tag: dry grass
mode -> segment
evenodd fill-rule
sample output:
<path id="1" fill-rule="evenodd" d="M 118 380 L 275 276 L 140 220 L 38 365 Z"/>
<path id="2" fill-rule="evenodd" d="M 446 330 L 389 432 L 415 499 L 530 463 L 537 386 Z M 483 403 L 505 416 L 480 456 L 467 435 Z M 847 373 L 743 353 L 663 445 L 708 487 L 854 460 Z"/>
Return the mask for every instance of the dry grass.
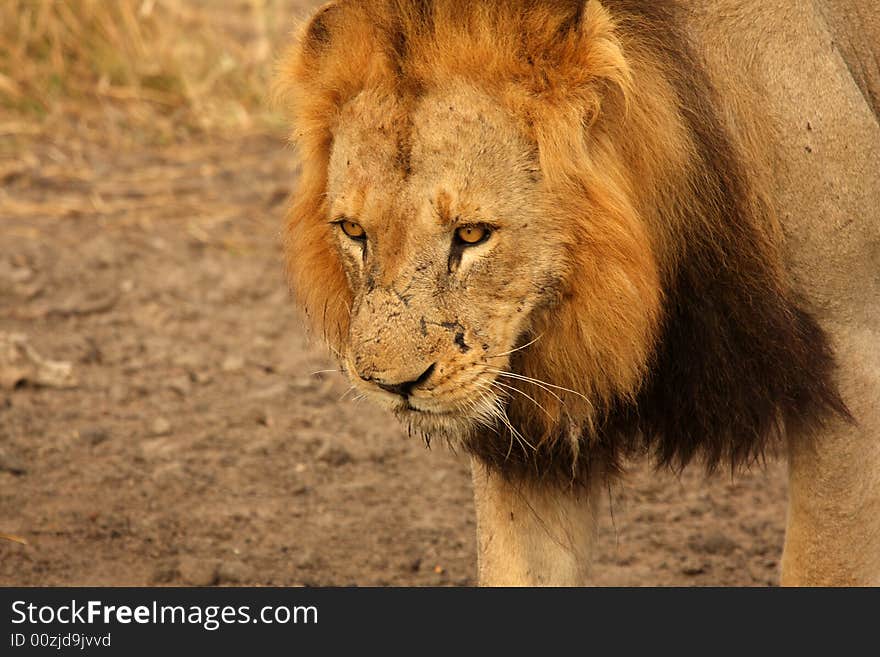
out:
<path id="1" fill-rule="evenodd" d="M 291 20 L 290 1 L 280 0 L 3 0 L 0 4 L 0 113 L 0 132 L 38 130 L 51 117 L 78 115 L 103 123 L 161 133 L 250 129 L 274 124 L 274 118 L 264 107 L 276 45 L 289 31 Z"/>

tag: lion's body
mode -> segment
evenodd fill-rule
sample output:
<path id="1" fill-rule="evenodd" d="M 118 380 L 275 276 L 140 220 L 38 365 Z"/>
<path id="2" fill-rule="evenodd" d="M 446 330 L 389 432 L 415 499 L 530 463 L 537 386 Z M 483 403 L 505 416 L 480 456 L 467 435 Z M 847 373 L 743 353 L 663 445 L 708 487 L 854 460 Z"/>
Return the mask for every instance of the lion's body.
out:
<path id="1" fill-rule="evenodd" d="M 813 3 L 722 0 L 697 4 L 642 0 L 559 0 L 471 3 L 460 0 L 333 2 L 309 24 L 280 78 L 291 94 L 304 175 L 290 218 L 288 249 L 293 288 L 358 385 L 378 393 L 415 431 L 451 438 L 474 455 L 482 580 L 487 583 L 579 583 L 587 575 L 595 490 L 627 454 L 650 452 L 662 463 L 681 468 L 696 457 L 714 465 L 751 463 L 778 437 L 786 438 L 791 465 L 791 508 L 782 579 L 791 583 L 880 583 L 880 129 L 878 113 L 880 21 L 864 0 Z M 461 225 L 485 228 L 486 241 L 474 247 L 444 245 Z M 331 225 L 341 217 L 363 227 L 366 236 L 355 244 Z"/>
<path id="2" fill-rule="evenodd" d="M 835 352 L 842 395 L 856 421 L 852 424 L 833 422 L 818 430 L 816 440 L 804 445 L 796 434 L 789 437 L 790 481 L 790 509 L 783 568 L 783 582 L 822 584 L 880 583 L 880 172 L 880 65 L 880 14 L 871 0 L 835 0 L 823 3 L 778 2 L 764 3 L 712 2 L 695 17 L 694 29 L 711 47 L 706 47 L 708 65 L 722 82 L 732 68 L 742 71 L 760 93 L 742 112 L 774 120 L 775 138 L 766 145 L 773 167 L 764 174 L 773 181 L 774 198 L 783 228 L 784 263 L 798 289 L 809 301 L 812 312 L 831 339 Z"/>

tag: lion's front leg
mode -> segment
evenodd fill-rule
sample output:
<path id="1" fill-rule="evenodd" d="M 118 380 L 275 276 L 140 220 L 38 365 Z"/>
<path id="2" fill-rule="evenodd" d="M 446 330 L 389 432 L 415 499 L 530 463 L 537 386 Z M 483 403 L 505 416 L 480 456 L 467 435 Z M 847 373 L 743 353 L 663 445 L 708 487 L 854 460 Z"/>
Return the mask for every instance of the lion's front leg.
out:
<path id="1" fill-rule="evenodd" d="M 842 378 L 841 390 L 856 422 L 831 421 L 814 437 L 792 436 L 789 445 L 789 509 L 782 572 L 782 585 L 825 586 L 880 585 L 880 356 L 877 351 L 878 332 L 872 328 L 829 326 L 835 340 Z"/>
<path id="2" fill-rule="evenodd" d="M 592 491 L 563 487 L 555 484 L 535 485 L 529 482 L 507 480 L 474 459 L 472 466 L 477 518 L 479 582 L 481 586 L 580 586 L 587 585 L 595 530 L 597 495 Z"/>

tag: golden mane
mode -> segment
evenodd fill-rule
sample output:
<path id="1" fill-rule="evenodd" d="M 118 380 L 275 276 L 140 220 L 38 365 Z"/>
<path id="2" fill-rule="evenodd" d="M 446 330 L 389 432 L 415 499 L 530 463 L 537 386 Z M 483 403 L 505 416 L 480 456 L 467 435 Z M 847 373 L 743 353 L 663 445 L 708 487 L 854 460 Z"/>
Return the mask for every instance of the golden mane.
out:
<path id="1" fill-rule="evenodd" d="M 475 2 L 464 0 L 343 0 L 326 5 L 303 29 L 280 69 L 278 92 L 291 113 L 302 176 L 287 220 L 286 253 L 291 284 L 304 310 L 336 351 L 344 351 L 352 293 L 330 241 L 325 203 L 328 164 L 338 117 L 348 102 L 367 91 L 391 98 L 402 121 L 421 96 L 442 90 L 449 80 L 466 81 L 490 95 L 511 117 L 534 146 L 546 184 L 557 204 L 556 214 L 568 218 L 568 265 L 557 305 L 534 317 L 531 335 L 543 338 L 512 361 L 515 371 L 579 393 L 537 391 L 549 418 L 512 401 L 510 417 L 537 441 L 537 453 L 523 456 L 520 469 L 580 474 L 593 467 L 613 469 L 622 451 L 652 449 L 662 462 L 681 466 L 701 451 L 712 467 L 722 459 L 752 460 L 782 423 L 813 420 L 827 408 L 846 413 L 829 376 L 834 363 L 823 333 L 792 296 L 779 263 L 775 219 L 751 167 L 744 141 L 726 122 L 698 60 L 683 37 L 674 2 L 626 0 L 526 0 Z M 500 469 L 514 468 L 506 442 L 479 438 L 469 448 Z"/>

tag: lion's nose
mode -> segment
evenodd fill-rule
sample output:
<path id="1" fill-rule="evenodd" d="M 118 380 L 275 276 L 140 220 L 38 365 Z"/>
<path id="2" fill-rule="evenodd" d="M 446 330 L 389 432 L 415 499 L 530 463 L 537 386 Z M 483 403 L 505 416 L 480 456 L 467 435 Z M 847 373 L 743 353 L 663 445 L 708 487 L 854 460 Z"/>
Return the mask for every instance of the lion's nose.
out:
<path id="1" fill-rule="evenodd" d="M 370 378 L 360 377 L 367 381 L 372 382 L 380 388 L 386 391 L 400 396 L 406 398 L 410 396 L 413 389 L 427 381 L 433 373 L 436 367 L 436 363 L 429 367 L 416 379 L 409 381 L 393 383 L 376 378 Z"/>

